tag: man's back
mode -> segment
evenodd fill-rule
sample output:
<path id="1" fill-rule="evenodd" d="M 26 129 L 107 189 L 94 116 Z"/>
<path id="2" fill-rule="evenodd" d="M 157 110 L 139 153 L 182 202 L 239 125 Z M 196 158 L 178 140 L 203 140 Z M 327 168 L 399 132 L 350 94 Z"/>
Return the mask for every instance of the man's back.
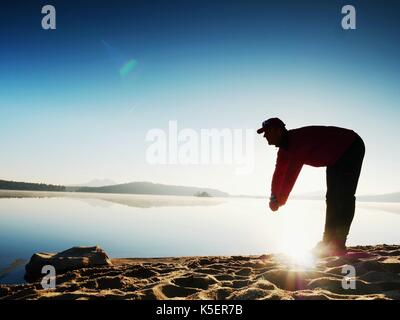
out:
<path id="1" fill-rule="evenodd" d="M 353 130 L 330 126 L 308 126 L 286 131 L 282 139 L 277 158 L 275 170 L 272 181 L 271 189 L 273 194 L 279 199 L 280 203 L 284 204 L 287 199 L 304 164 L 317 167 L 333 165 L 345 151 L 355 140 L 358 135 Z"/>
<path id="2" fill-rule="evenodd" d="M 299 161 L 305 164 L 317 167 L 333 165 L 337 160 L 351 144 L 358 135 L 352 130 L 331 126 L 307 126 L 287 131 L 287 150 L 281 148 L 279 152 L 287 152 L 290 160 Z"/>

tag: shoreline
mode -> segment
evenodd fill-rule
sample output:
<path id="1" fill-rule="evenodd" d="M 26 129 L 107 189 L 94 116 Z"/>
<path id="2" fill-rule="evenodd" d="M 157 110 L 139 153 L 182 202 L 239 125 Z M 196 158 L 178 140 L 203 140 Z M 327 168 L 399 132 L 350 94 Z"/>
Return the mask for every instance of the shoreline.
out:
<path id="1" fill-rule="evenodd" d="M 391 299 L 400 300 L 400 245 L 377 245 L 375 246 L 358 246 L 349 248 L 352 253 L 342 257 L 329 257 L 316 260 L 312 268 L 294 264 L 287 256 L 280 254 L 271 254 L 259 256 L 210 256 L 143 258 L 119 258 L 111 259 L 113 265 L 82 268 L 57 275 L 55 289 L 44 290 L 39 282 L 19 285 L 0 285 L 0 300 L 29 299 L 120 299 L 146 300 L 151 299 L 164 300 L 177 299 L 181 300 L 268 299 L 299 300 L 310 299 Z M 356 273 L 355 289 L 346 289 L 342 286 L 344 279 L 343 268 L 346 264 L 353 266 Z"/>

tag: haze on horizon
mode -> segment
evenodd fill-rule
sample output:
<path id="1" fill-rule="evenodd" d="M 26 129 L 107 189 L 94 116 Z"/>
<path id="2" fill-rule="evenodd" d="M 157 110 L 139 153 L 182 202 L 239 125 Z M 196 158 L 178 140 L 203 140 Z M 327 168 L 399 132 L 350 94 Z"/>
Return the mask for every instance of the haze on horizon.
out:
<path id="1" fill-rule="evenodd" d="M 400 24 L 396 1 L 387 1 L 387 7 L 375 1 L 352 1 L 357 10 L 357 30 L 345 31 L 340 28 L 340 5 L 332 1 L 281 1 L 273 4 L 259 1 L 208 1 L 197 2 L 157 1 L 135 2 L 115 1 L 110 5 L 95 6 L 87 0 L 77 5 L 54 1 L 57 12 L 57 31 L 45 31 L 40 28 L 41 15 L 39 2 L 10 1 L 1 6 L 4 16 L 1 22 L 0 35 L 5 40 L 0 53 L 0 150 L 0 179 L 68 185 L 106 178 L 119 183 L 137 181 L 215 188 L 233 194 L 269 195 L 277 150 L 260 137 L 255 137 L 255 168 L 251 174 L 236 175 L 234 165 L 151 165 L 146 162 L 146 133 L 153 128 L 168 130 L 168 121 L 176 120 L 180 129 L 257 129 L 262 121 L 273 116 L 281 117 L 289 129 L 309 125 L 332 125 L 353 129 L 365 140 L 366 153 L 357 194 L 380 194 L 400 191 L 399 109 L 400 95 L 400 46 L 398 40 Z M 325 169 L 304 166 L 292 193 L 301 194 L 325 189 Z M 18 6 L 18 18 L 11 17 Z"/>

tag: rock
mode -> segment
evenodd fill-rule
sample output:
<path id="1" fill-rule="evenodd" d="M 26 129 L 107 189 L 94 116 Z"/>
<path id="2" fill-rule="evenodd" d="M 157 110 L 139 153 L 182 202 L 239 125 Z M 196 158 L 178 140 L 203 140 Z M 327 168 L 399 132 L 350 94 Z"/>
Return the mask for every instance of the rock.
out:
<path id="1" fill-rule="evenodd" d="M 8 287 L 1 285 L 0 286 L 0 298 L 4 296 L 7 296 L 11 291 L 12 290 Z"/>
<path id="2" fill-rule="evenodd" d="M 26 273 L 25 278 L 28 282 L 32 282 L 44 276 L 41 272 L 43 266 L 50 265 L 54 267 L 56 271 L 56 275 L 68 271 L 83 268 L 106 265 L 112 265 L 111 261 L 106 253 L 98 246 L 93 246 L 91 247 L 74 247 L 58 253 L 35 253 L 31 258 L 29 262 L 25 267 Z"/>

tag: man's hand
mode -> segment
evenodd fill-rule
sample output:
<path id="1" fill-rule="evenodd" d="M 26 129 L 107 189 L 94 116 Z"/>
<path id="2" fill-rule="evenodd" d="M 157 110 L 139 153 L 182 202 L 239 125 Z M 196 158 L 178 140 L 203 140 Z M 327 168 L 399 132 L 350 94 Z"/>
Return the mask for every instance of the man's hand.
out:
<path id="1" fill-rule="evenodd" d="M 269 206 L 271 210 L 275 212 L 276 211 L 278 210 L 279 206 L 279 204 L 275 196 L 271 196 L 270 199 Z"/>
<path id="2" fill-rule="evenodd" d="M 270 200 L 269 205 L 270 209 L 275 212 L 276 211 L 278 210 L 279 206 L 278 202 L 275 200 Z"/>

